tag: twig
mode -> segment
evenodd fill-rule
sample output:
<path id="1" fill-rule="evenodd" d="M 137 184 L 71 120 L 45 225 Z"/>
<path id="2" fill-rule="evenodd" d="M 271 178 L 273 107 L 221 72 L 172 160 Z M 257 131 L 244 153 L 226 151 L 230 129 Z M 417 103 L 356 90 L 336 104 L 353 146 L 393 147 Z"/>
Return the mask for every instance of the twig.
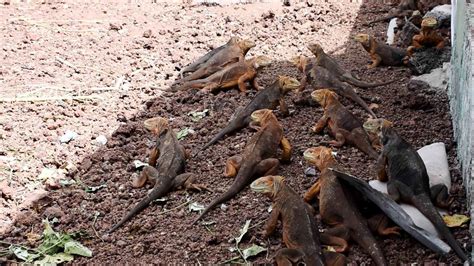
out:
<path id="1" fill-rule="evenodd" d="M 234 257 L 230 259 L 223 262 L 217 263 L 220 265 L 228 263 L 236 260 L 240 258 L 240 256 L 236 256 L 238 257 Z"/>
<path id="2" fill-rule="evenodd" d="M 187 201 L 173 208 L 163 211 L 157 214 L 160 215 L 158 214 L 163 214 L 169 212 L 180 208 L 191 202 L 191 200 L 187 200 Z"/>
<path id="3" fill-rule="evenodd" d="M 97 237 L 98 238 L 103 242 L 104 242 L 103 238 L 99 235 L 95 228 L 95 224 L 97 220 L 97 219 L 100 214 L 99 212 L 96 212 L 94 216 L 93 225 L 92 223 L 92 228 L 94 232 Z"/>
<path id="4" fill-rule="evenodd" d="M 41 97 L 21 98 L 0 98 L 0 102 L 36 102 L 47 101 L 66 100 L 82 101 L 85 100 L 97 100 L 95 99 L 103 100 L 103 98 L 99 96 L 93 95 L 90 95 L 86 96 L 72 96 L 52 97 Z"/>
<path id="5" fill-rule="evenodd" d="M 248 230 L 252 229 L 260 225 L 266 221 L 264 220 L 262 221 L 261 221 L 258 223 L 248 228 Z"/>
<path id="6" fill-rule="evenodd" d="M 74 70 L 76 73 L 80 73 L 79 69 L 74 65 L 66 60 L 58 56 L 57 55 L 55 59 L 59 62 L 74 69 Z"/>

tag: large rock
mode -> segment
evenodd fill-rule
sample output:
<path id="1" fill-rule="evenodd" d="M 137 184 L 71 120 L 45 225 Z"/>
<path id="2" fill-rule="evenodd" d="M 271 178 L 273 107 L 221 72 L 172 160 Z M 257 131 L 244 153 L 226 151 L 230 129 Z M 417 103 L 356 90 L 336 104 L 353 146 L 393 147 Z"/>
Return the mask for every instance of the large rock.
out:
<path id="1" fill-rule="evenodd" d="M 412 77 L 409 82 L 408 87 L 412 87 L 414 88 L 418 87 L 422 85 L 426 85 L 432 89 L 445 91 L 447 88 L 449 80 L 450 67 L 450 63 L 444 63 L 442 67 L 433 69 L 430 73 Z"/>

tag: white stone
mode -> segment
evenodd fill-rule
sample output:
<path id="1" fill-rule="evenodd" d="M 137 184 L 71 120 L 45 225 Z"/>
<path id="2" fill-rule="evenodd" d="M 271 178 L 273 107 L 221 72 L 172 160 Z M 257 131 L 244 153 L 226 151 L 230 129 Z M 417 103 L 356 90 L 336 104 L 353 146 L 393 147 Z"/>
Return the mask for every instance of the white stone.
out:
<path id="1" fill-rule="evenodd" d="M 440 90 L 446 90 L 448 82 L 449 79 L 448 74 L 450 70 L 450 63 L 444 63 L 442 68 L 439 68 L 433 69 L 430 73 L 412 77 L 412 80 L 421 81 L 426 83 L 432 88 Z"/>
<path id="2" fill-rule="evenodd" d="M 107 138 L 103 135 L 99 135 L 95 140 L 95 142 L 97 145 L 102 146 L 106 144 L 107 142 Z"/>
<path id="3" fill-rule="evenodd" d="M 67 143 L 76 138 L 77 138 L 78 134 L 77 133 L 70 130 L 66 130 L 66 131 L 59 139 L 61 143 Z"/>
<path id="4" fill-rule="evenodd" d="M 387 35 L 387 42 L 385 42 L 389 45 L 392 45 L 394 43 L 395 33 L 395 28 L 397 27 L 397 23 L 396 22 L 398 18 L 394 18 L 392 19 L 391 19 L 388 26 Z"/>

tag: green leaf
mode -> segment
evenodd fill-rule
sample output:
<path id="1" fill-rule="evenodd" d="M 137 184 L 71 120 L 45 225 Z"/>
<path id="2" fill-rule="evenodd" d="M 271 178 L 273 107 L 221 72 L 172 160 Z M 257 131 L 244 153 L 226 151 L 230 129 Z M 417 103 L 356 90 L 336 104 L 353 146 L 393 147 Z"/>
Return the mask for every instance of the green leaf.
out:
<path id="1" fill-rule="evenodd" d="M 189 211 L 193 211 L 200 212 L 204 210 L 205 208 L 204 206 L 196 202 L 192 202 L 188 207 Z"/>
<path id="2" fill-rule="evenodd" d="M 185 128 L 181 130 L 177 133 L 177 139 L 180 140 L 186 137 L 189 133 L 189 128 Z"/>
<path id="3" fill-rule="evenodd" d="M 64 244 L 64 252 L 68 254 L 73 254 L 87 257 L 91 257 L 92 255 L 92 251 L 78 242 L 74 240 L 70 240 Z"/>
<path id="4" fill-rule="evenodd" d="M 22 247 L 14 245 L 12 245 L 9 247 L 9 251 L 14 254 L 17 258 L 27 262 L 32 262 L 32 261 L 40 256 L 39 254 L 31 253 L 26 249 Z"/>
<path id="5" fill-rule="evenodd" d="M 255 244 L 252 245 L 252 246 L 242 251 L 243 256 L 245 260 L 248 258 L 256 255 L 267 250 L 266 248 L 259 246 Z"/>
<path id="6" fill-rule="evenodd" d="M 94 193 L 103 188 L 106 188 L 107 186 L 106 184 L 102 184 L 102 185 L 90 187 L 86 187 L 85 192 L 90 193 Z"/>
<path id="7" fill-rule="evenodd" d="M 243 228 L 239 230 L 239 234 L 240 233 L 239 237 L 235 238 L 236 244 L 238 245 L 242 239 L 245 234 L 247 233 L 251 220 L 247 220 Z"/>
<path id="8" fill-rule="evenodd" d="M 198 111 L 193 111 L 187 114 L 191 116 L 191 120 L 194 122 L 197 122 L 206 116 L 209 111 L 208 109 L 204 109 L 204 110 L 200 112 Z"/>
<path id="9" fill-rule="evenodd" d="M 64 253 L 56 253 L 58 254 L 48 255 L 44 255 L 46 256 L 42 259 L 34 262 L 34 265 L 39 265 L 43 266 L 56 265 L 64 262 L 68 262 L 73 260 L 74 258 L 72 255 Z"/>

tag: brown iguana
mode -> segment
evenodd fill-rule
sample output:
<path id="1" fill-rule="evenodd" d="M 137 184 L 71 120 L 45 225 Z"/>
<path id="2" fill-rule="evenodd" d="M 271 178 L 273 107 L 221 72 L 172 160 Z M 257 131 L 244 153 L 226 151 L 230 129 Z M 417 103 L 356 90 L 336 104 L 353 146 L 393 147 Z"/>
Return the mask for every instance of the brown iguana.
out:
<path id="1" fill-rule="evenodd" d="M 327 224 L 332 226 L 326 233 L 336 238 L 342 238 L 346 241 L 350 239 L 356 242 L 367 251 L 377 265 L 388 265 L 381 248 L 370 231 L 368 222 L 360 213 L 353 201 L 355 201 L 340 183 L 337 178 L 329 168 L 340 168 L 332 155 L 332 149 L 321 146 L 307 149 L 303 155 L 306 161 L 314 165 L 320 170 L 321 174 L 318 180 L 304 195 L 304 200 L 309 203 L 319 195 L 319 208 L 322 221 Z M 378 229 L 387 234 L 399 234 L 397 228 L 393 228 Z M 335 251 L 344 252 L 347 246 Z"/>
<path id="2" fill-rule="evenodd" d="M 277 80 L 269 87 L 259 91 L 252 100 L 251 102 L 244 107 L 239 107 L 234 113 L 226 127 L 220 131 L 217 135 L 202 148 L 202 151 L 215 143 L 224 136 L 247 126 L 251 121 L 250 117 L 253 112 L 260 109 L 274 109 L 279 105 L 281 111 L 286 117 L 288 114 L 288 109 L 283 97 L 288 93 L 288 92 L 299 88 L 300 84 L 296 79 L 286 76 L 279 76 Z"/>
<path id="3" fill-rule="evenodd" d="M 252 81 L 253 87 L 258 90 L 260 88 L 256 82 L 257 70 L 271 64 L 271 59 L 265 56 L 258 56 L 251 59 L 241 61 L 227 65 L 221 70 L 205 78 L 186 82 L 178 90 L 184 90 L 194 88 L 200 89 L 206 91 L 216 92 L 220 89 L 229 88 L 238 85 L 239 90 L 243 93 L 247 90 L 246 81 Z"/>
<path id="4" fill-rule="evenodd" d="M 232 37 L 226 44 L 215 49 L 211 51 L 199 59 L 194 63 L 183 69 L 180 73 L 182 80 L 179 81 L 187 81 L 199 79 L 210 75 L 222 69 L 227 65 L 233 63 L 244 60 L 246 54 L 251 48 L 255 47 L 255 43 L 253 41 L 244 39 L 244 40 L 234 37 Z M 188 76 L 183 79 L 182 75 L 187 72 L 194 72 Z"/>
<path id="5" fill-rule="evenodd" d="M 388 11 L 388 15 L 385 16 L 363 24 L 365 26 L 371 26 L 369 25 L 379 22 L 392 20 L 390 19 L 397 17 L 402 18 L 411 15 L 413 11 L 417 10 L 418 8 L 417 1 L 415 0 L 402 0 L 397 7 L 392 8 Z"/>
<path id="6" fill-rule="evenodd" d="M 382 64 L 389 66 L 398 66 L 404 64 L 403 60 L 407 54 L 406 50 L 397 47 L 393 47 L 383 43 L 376 41 L 371 35 L 365 34 L 357 34 L 354 38 L 357 42 L 361 43 L 365 50 L 369 53 L 372 60 L 372 64 L 368 65 L 368 69 L 376 67 Z"/>
<path id="7" fill-rule="evenodd" d="M 340 81 L 327 69 L 316 64 L 315 59 L 307 59 L 302 56 L 293 58 L 293 62 L 301 72 L 304 70 L 304 78 L 300 81 L 301 85 L 301 91 L 305 88 L 307 82 L 310 82 L 312 88 L 315 89 L 326 88 L 331 90 L 342 96 L 347 98 L 353 101 L 358 104 L 370 114 L 374 117 L 376 117 L 376 115 L 354 90 L 350 85 Z"/>
<path id="8" fill-rule="evenodd" d="M 408 57 L 412 56 L 412 55 L 416 49 L 424 47 L 436 47 L 439 51 L 445 47 L 445 41 L 443 37 L 436 31 L 437 22 L 436 18 L 428 17 L 422 20 L 421 25 L 421 29 L 419 34 L 413 36 L 411 46 L 407 48 Z"/>
<path id="9" fill-rule="evenodd" d="M 314 101 L 318 102 L 324 109 L 324 113 L 313 128 L 314 133 L 320 133 L 328 125 L 330 132 L 337 140 L 328 142 L 335 147 L 340 147 L 346 143 L 351 144 L 374 159 L 378 159 L 378 154 L 372 147 L 368 135 L 363 128 L 363 124 L 349 111 L 338 101 L 336 93 L 327 89 L 314 90 L 311 95 Z"/>
<path id="10" fill-rule="evenodd" d="M 468 259 L 462 248 L 451 233 L 431 201 L 431 195 L 429 183 L 429 178 L 424 163 L 418 153 L 413 149 L 411 145 L 402 138 L 388 122 L 383 121 L 379 122 L 380 127 L 378 130 L 383 147 L 382 152 L 377 162 L 377 176 L 380 181 L 387 182 L 387 188 L 388 194 L 395 202 L 402 202 L 413 205 L 431 221 L 440 235 L 444 238 L 458 256 L 464 263 Z"/>
<path id="11" fill-rule="evenodd" d="M 109 234 L 114 231 L 129 220 L 135 215 L 146 208 L 152 201 L 164 196 L 169 192 L 182 186 L 188 189 L 193 189 L 197 190 L 206 189 L 203 185 L 193 184 L 195 175 L 188 173 L 183 173 L 185 168 L 185 160 L 186 156 L 184 147 L 179 143 L 173 130 L 169 127 L 167 119 L 160 117 L 149 119 L 144 122 L 146 128 L 154 134 L 157 138 L 157 142 L 150 155 L 148 165 L 143 170 L 140 178 L 133 181 L 134 186 L 138 187 L 144 185 L 147 180 L 155 184 L 150 193 L 136 205 L 116 224 L 109 230 Z"/>
<path id="12" fill-rule="evenodd" d="M 232 156 L 227 160 L 225 169 L 224 176 L 229 177 L 236 177 L 230 188 L 224 193 L 211 202 L 209 205 L 193 223 L 195 223 L 205 215 L 210 210 L 216 206 L 232 198 L 253 181 L 256 177 L 273 174 L 278 170 L 279 162 L 277 158 L 277 151 L 280 146 L 283 151 L 281 157 L 281 161 L 289 161 L 291 156 L 291 146 L 289 142 L 284 136 L 282 127 L 270 109 L 262 109 L 253 112 L 251 116 L 252 121 L 261 127 L 258 131 L 248 142 L 241 156 Z"/>
<path id="13" fill-rule="evenodd" d="M 386 85 L 394 82 L 395 80 L 385 82 L 377 83 L 369 83 L 361 81 L 353 77 L 351 73 L 343 69 L 336 60 L 329 55 L 325 53 L 323 49 L 320 45 L 316 43 L 308 44 L 308 49 L 315 55 L 317 64 L 325 68 L 331 72 L 334 76 L 339 78 L 340 81 L 346 82 L 358 87 L 367 88 L 372 87 L 376 87 Z"/>
<path id="14" fill-rule="evenodd" d="M 320 239 L 318 228 L 310 206 L 302 200 L 300 196 L 295 191 L 285 184 L 283 176 L 264 176 L 254 181 L 250 186 L 253 191 L 264 194 L 273 200 L 272 210 L 269 218 L 266 223 L 265 228 L 264 237 L 270 236 L 276 228 L 279 219 L 282 221 L 282 228 L 283 240 L 287 248 L 280 249 L 275 256 L 277 265 L 300 265 L 300 263 L 307 265 L 346 265 L 345 259 L 344 255 L 331 252 L 321 252 Z"/>

